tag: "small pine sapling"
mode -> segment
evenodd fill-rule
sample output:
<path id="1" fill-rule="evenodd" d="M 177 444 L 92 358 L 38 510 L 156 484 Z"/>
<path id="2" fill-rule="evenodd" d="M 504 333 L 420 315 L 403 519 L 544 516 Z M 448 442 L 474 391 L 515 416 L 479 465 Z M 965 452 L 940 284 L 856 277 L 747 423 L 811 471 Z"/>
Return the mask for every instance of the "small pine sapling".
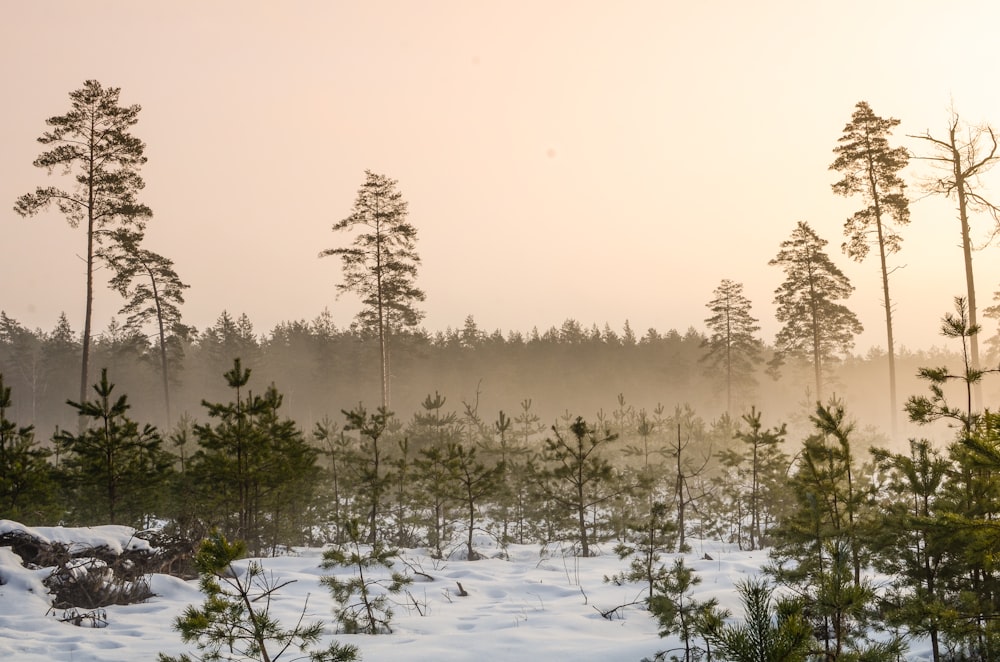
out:
<path id="1" fill-rule="evenodd" d="M 388 548 L 383 541 L 376 541 L 367 552 L 361 549 L 360 522 L 352 520 L 344 526 L 349 542 L 324 552 L 321 568 L 328 570 L 339 567 L 347 567 L 357 572 L 346 578 L 329 575 L 321 578 L 321 583 L 328 587 L 339 604 L 334 610 L 335 617 L 347 633 L 379 634 L 391 632 L 390 622 L 393 614 L 389 599 L 390 595 L 399 594 L 413 579 L 392 571 L 388 579 L 373 576 L 373 571 L 379 568 L 391 570 L 394 560 L 399 554 L 398 550 Z"/>
<path id="2" fill-rule="evenodd" d="M 678 635 L 683 645 L 683 657 L 674 656 L 670 659 L 692 662 L 699 660 L 708 649 L 701 649 L 695 643 L 696 636 L 705 632 L 705 622 L 717 622 L 720 618 L 716 600 L 698 601 L 694 599 L 692 589 L 702 581 L 684 563 L 683 558 L 677 558 L 671 568 L 664 573 L 658 573 L 654 594 L 649 601 L 650 610 L 657 618 L 661 628 L 660 637 Z"/>
<path id="3" fill-rule="evenodd" d="M 193 657 L 187 654 L 174 657 L 159 654 L 158 662 L 195 662 L 251 660 L 261 662 L 276 662 L 293 650 L 302 654 L 292 660 L 308 659 L 312 662 L 348 662 L 358 659 L 356 647 L 335 642 L 323 650 L 308 650 L 318 643 L 323 631 L 322 622 L 306 624 L 302 621 L 307 605 L 303 606 L 302 614 L 293 629 L 285 629 L 268 613 L 271 602 L 276 593 L 294 580 L 278 582 L 256 562 L 250 562 L 243 576 L 231 564 L 246 553 L 246 545 L 240 541 L 231 543 L 218 533 L 202 542 L 194 561 L 200 573 L 200 587 L 207 597 L 201 608 L 190 604 L 174 624 L 185 643 L 194 643 L 201 653 Z"/>
<path id="4" fill-rule="evenodd" d="M 810 624 L 803 614 L 802 605 L 797 601 L 786 599 L 773 600 L 773 589 L 766 580 L 750 579 L 739 583 L 736 587 L 744 607 L 745 621 L 741 624 L 723 624 L 720 620 L 709 623 L 707 639 L 715 645 L 715 651 L 719 658 L 736 662 L 757 662 L 761 660 L 772 660 L 776 662 L 791 662 L 805 659 L 813 650 L 815 642 Z"/>
<path id="5" fill-rule="evenodd" d="M 634 522 L 628 525 L 627 539 L 616 546 L 615 551 L 620 559 L 631 558 L 628 569 L 621 573 L 605 578 L 606 582 L 620 583 L 631 582 L 644 582 L 648 588 L 647 605 L 653 598 L 656 585 L 665 581 L 670 570 L 660 563 L 661 553 L 673 548 L 676 542 L 676 526 L 669 516 L 667 505 L 661 502 L 654 502 L 645 520 Z"/>

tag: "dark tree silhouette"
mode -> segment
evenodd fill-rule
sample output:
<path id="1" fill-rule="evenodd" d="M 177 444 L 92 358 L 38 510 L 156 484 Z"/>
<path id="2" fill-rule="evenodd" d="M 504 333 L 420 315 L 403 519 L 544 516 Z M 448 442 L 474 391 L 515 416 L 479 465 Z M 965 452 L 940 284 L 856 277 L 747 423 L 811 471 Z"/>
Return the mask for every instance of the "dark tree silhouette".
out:
<path id="1" fill-rule="evenodd" d="M 817 399 L 822 399 L 823 369 L 835 356 L 836 352 L 849 350 L 853 345 L 853 337 L 864 329 L 854 313 L 837 301 L 847 298 L 854 289 L 849 280 L 822 250 L 828 241 L 819 238 L 806 222 L 799 221 L 789 240 L 783 242 L 777 256 L 768 263 L 773 266 L 782 266 L 787 278 L 775 292 L 776 318 L 785 325 L 778 333 L 775 345 L 779 359 L 789 355 L 803 357 L 813 365 Z"/>
<path id="2" fill-rule="evenodd" d="M 130 128 L 138 122 L 139 105 L 119 106 L 120 88 L 104 88 L 97 80 L 87 80 L 81 89 L 69 93 L 73 108 L 66 114 L 50 118 L 46 122 L 52 129 L 38 138 L 39 143 L 53 147 L 34 160 L 35 167 L 46 168 L 50 175 L 55 169 L 73 176 L 75 184 L 71 191 L 54 187 L 38 187 L 35 192 L 19 197 L 13 209 L 22 216 L 34 216 L 54 203 L 72 227 L 85 226 L 87 239 L 86 260 L 86 301 L 79 401 L 86 399 L 92 327 L 93 281 L 97 252 L 110 230 L 127 225 L 141 231 L 152 214 L 151 209 L 137 200 L 137 194 L 145 186 L 138 169 L 146 162 L 143 142 L 130 133 Z"/>
<path id="3" fill-rule="evenodd" d="M 846 221 L 844 231 L 848 239 L 842 246 L 845 253 L 854 260 L 861 261 L 868 255 L 871 246 L 878 247 L 886 322 L 891 428 L 894 437 L 897 429 L 897 405 L 895 355 L 892 316 L 893 309 L 889 286 L 890 268 L 886 258 L 899 250 L 901 241 L 898 227 L 909 223 L 909 206 L 904 192 L 905 186 L 898 173 L 908 164 L 908 151 L 903 147 L 892 148 L 887 141 L 892 129 L 900 122 L 895 118 L 885 119 L 875 115 L 867 103 L 862 101 L 858 104 L 834 151 L 837 156 L 830 169 L 839 171 L 844 178 L 832 185 L 834 193 L 846 196 L 861 195 L 866 205 Z"/>
<path id="4" fill-rule="evenodd" d="M 398 329 L 416 327 L 423 315 L 414 305 L 425 299 L 425 294 L 414 284 L 420 259 L 415 248 L 418 230 L 407 221 L 407 204 L 397 189 L 397 181 L 366 170 L 366 180 L 359 191 L 351 215 L 333 225 L 333 231 L 359 230 L 350 247 L 322 250 L 320 257 L 335 255 L 341 257 L 344 280 L 337 287 L 338 293 L 352 292 L 361 297 L 363 306 L 357 317 L 360 326 L 376 335 L 379 341 L 381 365 L 382 407 L 389 407 L 389 339 Z"/>

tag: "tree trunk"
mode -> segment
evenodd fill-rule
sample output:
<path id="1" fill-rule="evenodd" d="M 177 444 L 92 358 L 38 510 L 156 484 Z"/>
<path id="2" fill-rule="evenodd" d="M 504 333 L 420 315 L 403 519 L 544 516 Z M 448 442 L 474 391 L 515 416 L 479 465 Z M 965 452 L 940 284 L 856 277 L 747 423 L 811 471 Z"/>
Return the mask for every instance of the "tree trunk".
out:
<path id="1" fill-rule="evenodd" d="M 94 170 L 95 170 L 93 141 L 94 129 L 92 124 L 91 131 L 91 143 L 88 170 L 87 240 L 86 273 L 86 298 L 84 328 L 82 339 L 82 358 L 79 402 L 83 404 L 86 400 L 87 388 L 89 380 L 89 356 L 93 302 L 94 239 L 95 229 L 94 204 Z M 83 421 L 81 417 L 80 424 L 82 432 Z"/>
<path id="2" fill-rule="evenodd" d="M 146 265 L 146 270 L 150 277 L 156 311 L 160 348 L 160 353 L 162 376 L 162 383 L 164 396 L 167 428 L 171 426 L 171 418 L 169 392 L 168 371 L 167 355 L 165 341 L 165 333 L 160 298 L 156 280 L 151 270 Z"/>
<path id="3" fill-rule="evenodd" d="M 968 200 L 966 188 L 967 175 L 962 166 L 962 156 L 958 148 L 956 138 L 956 126 L 953 122 L 949 132 L 953 171 L 961 228 L 962 244 L 967 286 L 967 295 L 969 318 L 969 326 L 974 327 L 977 323 L 977 308 L 975 295 L 974 276 L 972 260 L 972 248 L 968 212 Z M 978 370 L 980 366 L 979 357 L 978 338 L 973 334 L 970 338 L 971 360 L 971 366 L 973 370 Z M 973 388 L 976 410 L 982 410 L 982 398 L 980 385 L 976 383 Z"/>

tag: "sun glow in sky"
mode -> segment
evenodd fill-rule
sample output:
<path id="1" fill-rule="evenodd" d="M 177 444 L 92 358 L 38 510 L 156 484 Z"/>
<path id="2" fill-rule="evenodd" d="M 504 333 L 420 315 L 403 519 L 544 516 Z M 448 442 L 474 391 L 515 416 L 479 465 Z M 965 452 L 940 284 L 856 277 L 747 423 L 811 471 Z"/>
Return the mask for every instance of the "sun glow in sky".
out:
<path id="1" fill-rule="evenodd" d="M 50 329 L 64 310 L 75 330 L 83 328 L 83 235 L 54 212 L 26 221 L 11 210 L 16 196 L 62 179 L 33 167 L 45 119 L 69 110 L 68 93 L 90 78 L 122 88 L 121 102 L 144 106 L 134 133 L 147 143 L 144 200 L 154 210 L 146 246 L 172 259 L 189 289 L 184 321 L 204 329 L 223 311 L 248 314 L 260 334 L 282 321 L 314 318 L 328 307 L 338 325 L 347 326 L 358 309 L 356 299 L 334 296 L 341 265 L 317 253 L 348 242 L 329 228 L 348 215 L 366 168 L 396 178 L 419 233 L 420 285 L 427 293 L 425 327 L 432 331 L 459 326 L 469 314 L 487 331 L 545 329 L 570 318 L 615 328 L 704 329 L 705 307 L 722 278 L 742 282 L 769 343 L 778 329 L 771 299 L 784 274 L 767 264 L 799 220 L 808 220 L 857 289 L 848 303 L 866 325 L 857 352 L 885 344 L 877 259 L 852 264 L 840 250 L 843 221 L 863 204 L 831 193 L 833 149 L 857 102 L 866 99 L 877 114 L 901 119 L 894 142 L 926 154 L 925 144 L 906 134 L 944 135 L 952 105 L 966 122 L 1000 124 L 999 51 L 995 48 L 1000 6 L 991 1 L 699 2 L 328 2 L 50 2 L 7 4 L 0 26 L 0 82 L 6 91 L 0 134 L 1 309 L 26 326 Z M 913 349 L 940 344 L 939 320 L 965 288 L 958 224 L 952 201 L 923 196 L 919 183 L 932 172 L 915 160 L 907 170 L 912 216 L 892 278 L 898 345 Z M 980 307 L 1000 288 L 999 248 L 989 247 L 974 257 Z M 101 288 L 96 303 L 95 328 L 103 329 L 121 304 L 118 294 Z M 983 193 L 1000 200 L 1000 170 L 982 179 Z M 989 218 L 977 217 L 975 236 L 988 237 Z"/>

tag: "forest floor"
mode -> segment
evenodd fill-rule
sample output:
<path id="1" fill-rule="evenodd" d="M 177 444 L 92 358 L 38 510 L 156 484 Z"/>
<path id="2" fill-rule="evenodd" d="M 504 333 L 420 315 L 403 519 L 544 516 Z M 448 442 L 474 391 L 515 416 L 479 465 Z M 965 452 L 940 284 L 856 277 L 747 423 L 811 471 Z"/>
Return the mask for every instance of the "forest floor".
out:
<path id="1" fill-rule="evenodd" d="M 322 548 L 297 548 L 284 555 L 258 561 L 278 581 L 292 581 L 272 602 L 272 613 L 287 627 L 294 626 L 305 606 L 306 620 L 326 623 L 324 640 L 355 644 L 365 662 L 498 660 L 503 661 L 573 660 L 577 662 L 639 661 L 662 651 L 684 658 L 679 638 L 658 636 L 658 623 L 642 605 L 645 587 L 636 583 L 615 584 L 604 579 L 626 570 L 627 561 L 619 560 L 610 545 L 599 546 L 599 555 L 580 559 L 569 546 L 511 545 L 504 554 L 484 542 L 478 551 L 486 558 L 477 561 L 433 559 L 425 550 L 404 550 L 394 569 L 414 576 L 414 582 L 393 599 L 392 633 L 378 636 L 339 634 L 333 616 L 334 600 L 319 578 L 334 571 L 321 570 Z M 63 619 L 74 614 L 50 608 L 51 598 L 42 582 L 52 568 L 27 569 L 10 547 L 0 547 L 0 658 L 20 662 L 100 662 L 154 660 L 159 652 L 175 655 L 196 650 L 182 641 L 172 625 L 186 606 L 204 601 L 196 582 L 156 573 L 149 578 L 154 597 L 139 604 L 109 607 L 92 615 L 82 610 L 81 626 Z M 695 600 L 715 598 L 739 620 L 743 613 L 734 584 L 758 574 L 767 557 L 766 551 L 742 551 L 723 543 L 694 540 L 690 554 L 664 554 L 662 562 L 670 564 L 680 555 L 701 581 L 693 590 Z M 43 540 L 119 550 L 144 545 L 128 527 L 106 526 L 85 528 L 29 527 L 0 519 L 0 534 L 17 529 Z M 927 660 L 930 656 L 924 641 L 911 641 L 906 660 Z M 248 560 L 236 564 L 245 569 Z"/>

